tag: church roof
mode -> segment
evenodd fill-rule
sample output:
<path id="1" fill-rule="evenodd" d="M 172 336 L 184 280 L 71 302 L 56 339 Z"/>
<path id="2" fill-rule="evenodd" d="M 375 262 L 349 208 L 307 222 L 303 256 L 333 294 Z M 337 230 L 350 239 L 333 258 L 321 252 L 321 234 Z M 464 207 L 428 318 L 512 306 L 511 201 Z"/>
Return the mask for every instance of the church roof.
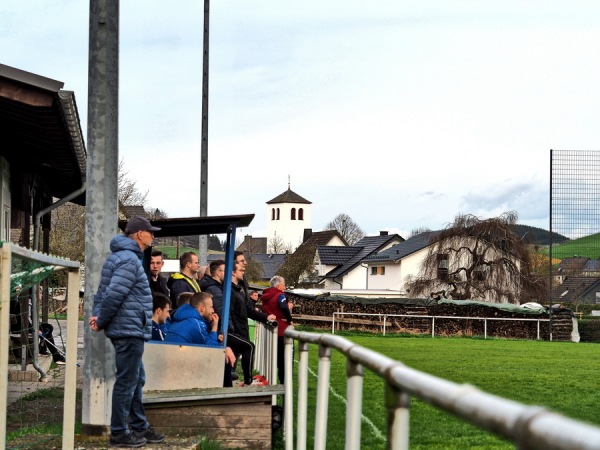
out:
<path id="1" fill-rule="evenodd" d="M 277 196 L 271 200 L 266 202 L 267 204 L 286 203 L 295 203 L 310 204 L 313 203 L 305 199 L 288 188 L 288 190 Z"/>

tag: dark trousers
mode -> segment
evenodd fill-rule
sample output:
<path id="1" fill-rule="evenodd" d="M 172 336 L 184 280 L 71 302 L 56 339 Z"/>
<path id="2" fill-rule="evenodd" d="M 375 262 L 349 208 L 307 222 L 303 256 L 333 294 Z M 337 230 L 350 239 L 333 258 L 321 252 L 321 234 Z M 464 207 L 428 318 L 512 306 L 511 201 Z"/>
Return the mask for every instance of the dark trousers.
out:
<path id="1" fill-rule="evenodd" d="M 53 325 L 46 323 L 41 323 L 39 326 L 42 335 L 42 339 L 40 339 L 39 352 L 41 354 L 48 354 L 48 352 L 52 355 L 54 362 L 61 361 L 65 361 L 63 354 L 56 346 L 53 337 Z"/>
<path id="2" fill-rule="evenodd" d="M 232 350 L 235 355 L 242 354 L 242 368 L 244 375 L 244 385 L 250 385 L 253 381 L 252 377 L 254 350 L 255 346 L 248 338 L 233 334 L 229 334 L 227 344 Z"/>
<path id="3" fill-rule="evenodd" d="M 285 356 L 284 337 L 282 336 L 278 336 L 277 349 L 277 360 L 278 378 L 280 384 L 284 384 L 285 376 L 285 359 L 284 354 Z"/>
<path id="4" fill-rule="evenodd" d="M 140 338 L 119 338 L 110 340 L 115 348 L 116 368 L 116 373 L 112 396 L 111 431 L 113 435 L 127 433 L 129 428 L 128 421 L 132 429 L 138 431 L 144 430 L 149 427 L 143 406 L 142 389 L 145 383 L 145 373 L 142 358 L 144 350 L 144 340 Z"/>

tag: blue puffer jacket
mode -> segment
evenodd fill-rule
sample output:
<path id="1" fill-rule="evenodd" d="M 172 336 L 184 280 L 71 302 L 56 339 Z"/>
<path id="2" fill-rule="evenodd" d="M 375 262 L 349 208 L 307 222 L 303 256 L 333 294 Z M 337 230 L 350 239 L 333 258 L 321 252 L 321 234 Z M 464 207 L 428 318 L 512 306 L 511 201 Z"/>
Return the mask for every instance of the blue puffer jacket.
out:
<path id="1" fill-rule="evenodd" d="M 188 304 L 185 304 L 178 308 L 173 317 L 172 322 L 169 327 L 165 342 L 173 343 L 204 344 L 214 346 L 218 345 L 217 337 L 217 333 L 213 331 L 208 332 L 208 325 L 206 321 L 200 314 L 197 309 Z"/>
<path id="2" fill-rule="evenodd" d="M 97 316 L 97 324 L 99 328 L 104 330 L 107 337 L 112 338 L 127 338 L 132 337 L 141 338 L 147 341 L 151 339 L 152 333 L 152 296 L 147 275 L 142 267 L 143 254 L 137 242 L 123 235 L 117 235 L 111 240 L 110 247 L 111 253 L 107 258 L 102 268 L 101 279 L 97 292 L 94 298 L 94 316 Z"/>

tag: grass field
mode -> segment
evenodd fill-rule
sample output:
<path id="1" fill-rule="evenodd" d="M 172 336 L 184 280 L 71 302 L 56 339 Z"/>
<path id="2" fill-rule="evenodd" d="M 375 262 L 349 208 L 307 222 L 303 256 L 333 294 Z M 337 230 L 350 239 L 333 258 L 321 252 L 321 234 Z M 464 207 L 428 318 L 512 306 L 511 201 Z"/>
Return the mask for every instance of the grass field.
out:
<path id="1" fill-rule="evenodd" d="M 532 341 L 468 339 L 464 338 L 435 338 L 361 335 L 345 335 L 347 339 L 398 360 L 415 369 L 458 383 L 470 383 L 487 392 L 527 404 L 537 404 L 572 418 L 600 425 L 600 394 L 596 381 L 600 368 L 599 348 L 596 344 Z M 515 448 L 511 444 L 476 428 L 413 398 L 411 405 L 410 428 L 410 449 L 504 449 Z M 363 393 L 363 419 L 361 448 L 385 449 L 386 413 L 384 403 L 384 385 L 379 377 L 366 370 Z M 346 380 L 345 373 L 345 358 L 335 351 L 332 360 L 327 449 L 344 449 Z M 318 368 L 318 348 L 310 346 L 309 367 L 313 374 L 309 376 L 309 449 L 313 446 L 316 379 Z"/>
<path id="2" fill-rule="evenodd" d="M 552 248 L 553 258 L 563 259 L 569 257 L 577 256 L 586 257 L 593 259 L 597 259 L 600 258 L 600 234 L 595 234 L 572 240 L 566 241 L 560 244 L 554 244 Z M 542 254 L 548 255 L 549 251 L 548 247 L 541 250 Z"/>

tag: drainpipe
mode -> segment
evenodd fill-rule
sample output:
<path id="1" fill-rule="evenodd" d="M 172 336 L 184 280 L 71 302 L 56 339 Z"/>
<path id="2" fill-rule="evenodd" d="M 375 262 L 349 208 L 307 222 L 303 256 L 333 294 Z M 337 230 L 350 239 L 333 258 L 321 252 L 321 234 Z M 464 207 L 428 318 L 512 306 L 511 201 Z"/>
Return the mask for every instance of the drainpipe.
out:
<path id="1" fill-rule="evenodd" d="M 39 235 L 41 224 L 41 217 L 85 192 L 88 184 L 84 181 L 80 188 L 35 214 L 34 222 L 34 237 L 33 250 L 38 252 L 40 239 Z M 37 313 L 38 309 L 38 297 L 39 289 L 37 284 L 33 287 L 32 304 L 32 324 L 34 333 L 39 333 L 39 322 Z M 40 373 L 40 381 L 47 381 L 47 375 L 43 369 L 38 365 L 39 344 L 39 340 L 34 337 L 33 340 L 33 354 L 32 365 Z"/>
<path id="2" fill-rule="evenodd" d="M 340 290 L 344 288 L 343 287 L 342 283 L 336 280 L 335 278 L 336 277 L 332 278 L 332 281 L 338 284 L 339 284 L 340 288 Z"/>

